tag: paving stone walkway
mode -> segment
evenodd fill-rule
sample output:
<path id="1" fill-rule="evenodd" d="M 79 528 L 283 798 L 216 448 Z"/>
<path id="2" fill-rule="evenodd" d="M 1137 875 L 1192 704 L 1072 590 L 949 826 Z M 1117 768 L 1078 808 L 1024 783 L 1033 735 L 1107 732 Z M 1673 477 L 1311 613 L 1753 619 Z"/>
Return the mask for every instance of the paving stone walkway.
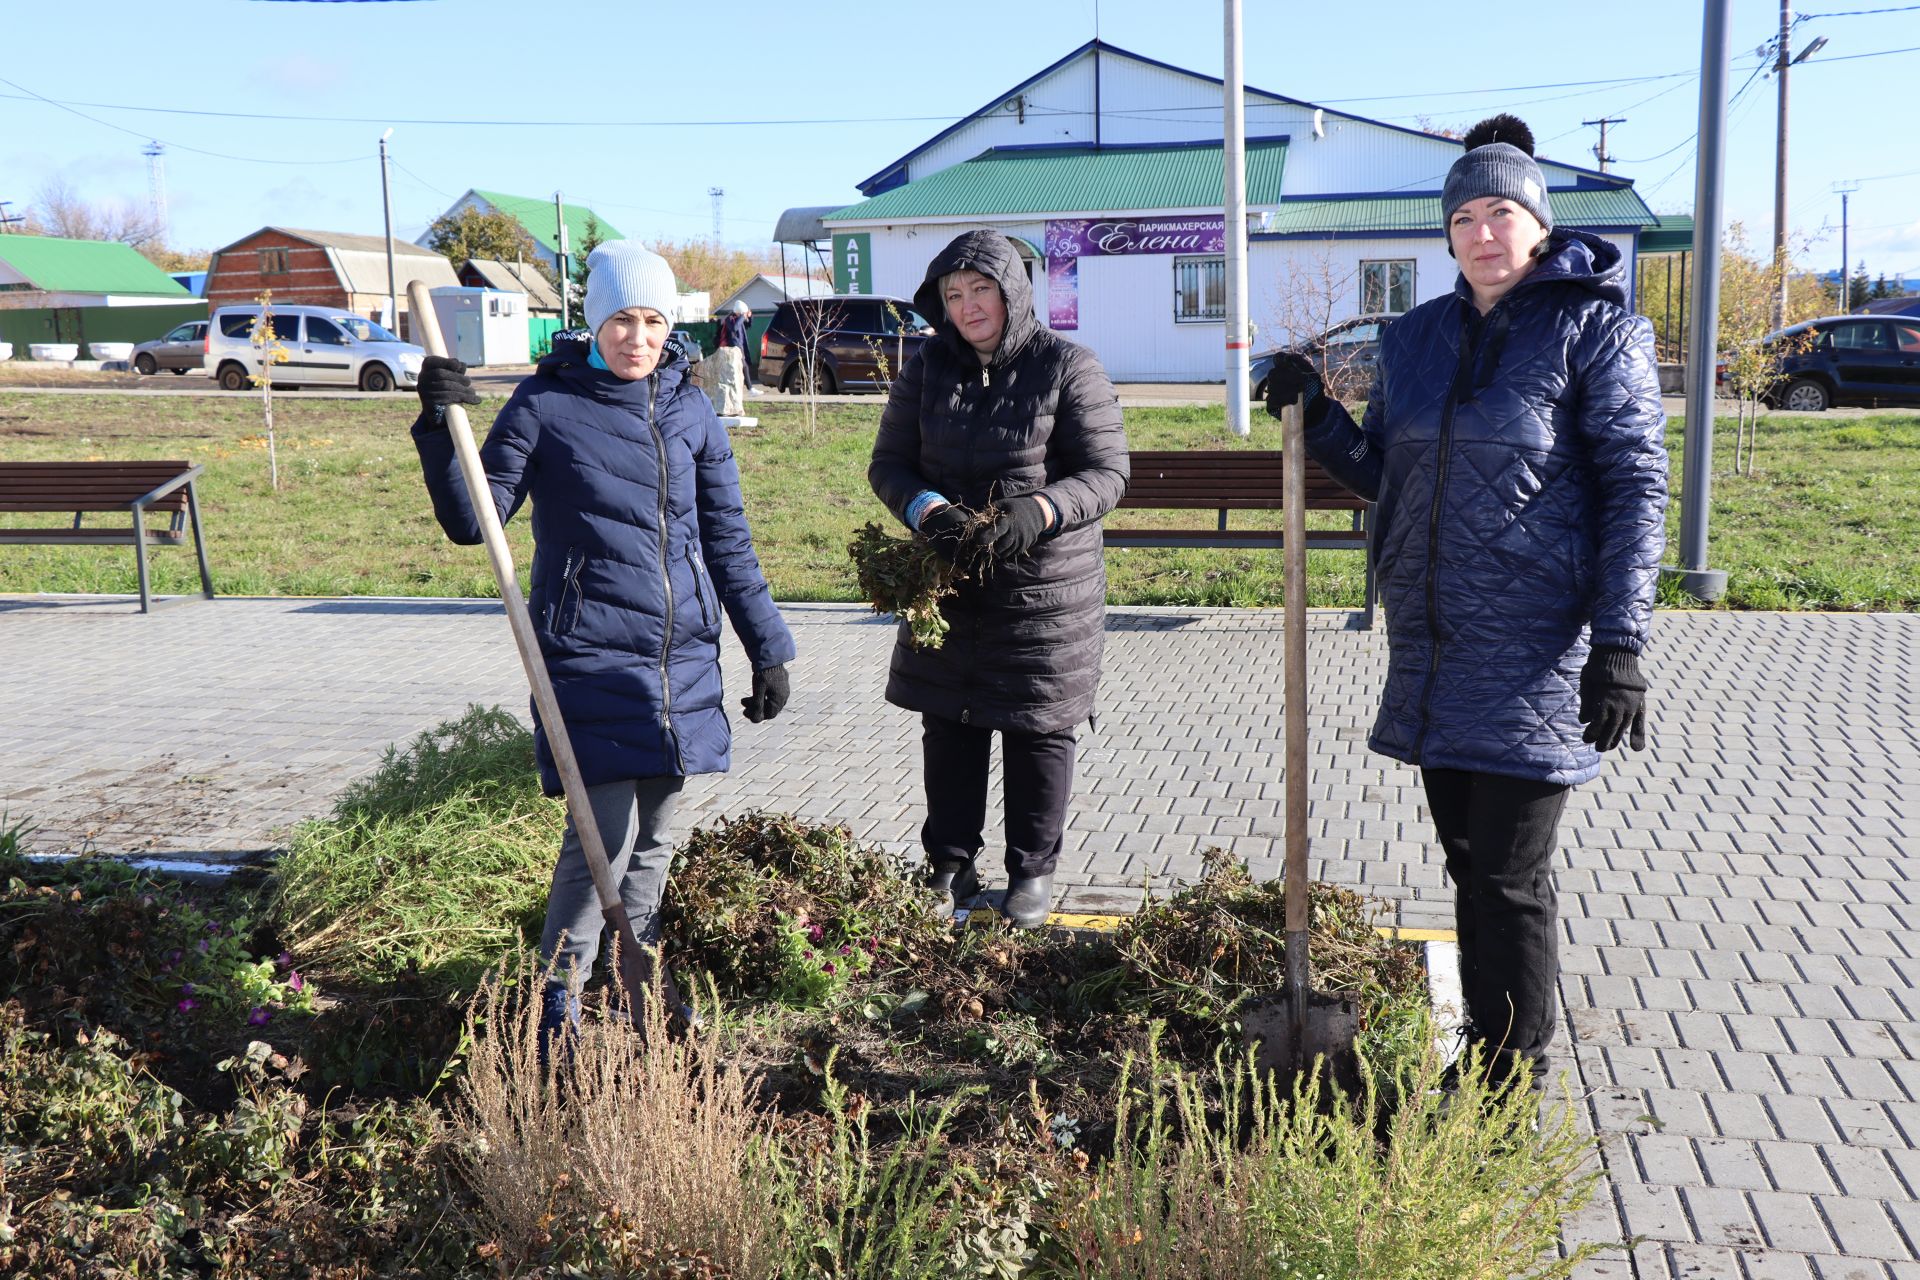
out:
<path id="1" fill-rule="evenodd" d="M 1920 914 L 1913 873 L 1920 860 L 1920 616 L 1660 614 L 1655 629 L 1652 751 L 1611 761 L 1601 780 L 1576 792 L 1564 825 L 1561 1059 L 1599 1144 L 1605 1182 L 1569 1238 L 1640 1242 L 1584 1268 L 1584 1280 L 1920 1279 Z M 288 824 L 323 812 L 342 786 L 375 766 L 383 749 L 479 703 L 525 708 L 523 679 L 498 605 L 463 601 L 226 599 L 139 616 L 122 600 L 0 598 L 0 809 L 38 823 L 31 846 L 228 858 L 277 847 Z M 1253 610 L 1114 609 L 1098 731 L 1085 733 L 1064 878 L 1069 910 L 1130 909 L 1142 892 L 1198 875 L 1202 850 L 1218 844 L 1270 877 L 1281 868 L 1280 613 Z M 891 628 L 851 606 L 787 606 L 801 648 L 792 707 L 770 726 L 736 725 L 735 772 L 690 788 L 691 821 L 768 806 L 847 823 L 862 837 L 911 853 L 919 815 L 916 721 L 880 700 Z M 1385 635 L 1354 630 L 1351 614 L 1320 610 L 1311 616 L 1314 874 L 1378 894 L 1403 926 L 1448 927 L 1452 905 L 1413 770 L 1365 751 L 1386 652 Z M 728 650 L 729 687 L 744 685 L 740 653 Z"/>

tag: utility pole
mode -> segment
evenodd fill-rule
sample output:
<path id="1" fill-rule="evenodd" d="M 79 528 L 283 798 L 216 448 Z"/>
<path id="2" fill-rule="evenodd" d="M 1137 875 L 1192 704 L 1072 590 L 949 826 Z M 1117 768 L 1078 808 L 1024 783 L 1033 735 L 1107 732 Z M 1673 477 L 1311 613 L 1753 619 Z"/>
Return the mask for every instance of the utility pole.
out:
<path id="1" fill-rule="evenodd" d="M 387 142 L 393 130 L 389 127 L 381 136 L 379 141 L 386 247 L 387 270 L 389 289 L 386 321 L 396 335 L 400 333 L 397 305 L 397 290 L 391 215 L 389 169 Z"/>
<path id="2" fill-rule="evenodd" d="M 1626 118 L 1614 117 L 1603 117 L 1599 119 L 1583 121 L 1583 125 L 1589 127 L 1598 126 L 1600 133 L 1599 141 L 1593 152 L 1597 160 L 1599 172 L 1604 173 L 1608 172 L 1608 166 L 1614 158 L 1607 149 L 1607 132 L 1610 124 L 1626 123 Z"/>
<path id="3" fill-rule="evenodd" d="M 1701 64 L 1693 264 L 1695 297 L 1686 370 L 1686 399 L 1678 567 L 1662 570 L 1677 579 L 1681 589 L 1705 603 L 1725 594 L 1727 574 L 1707 566 L 1708 530 L 1720 274 L 1720 249 L 1725 151 L 1725 91 L 1731 0 L 1705 0 Z"/>
<path id="4" fill-rule="evenodd" d="M 1850 194 L 1858 190 L 1861 184 L 1850 180 L 1834 184 L 1833 189 L 1842 196 L 1842 267 L 1840 275 L 1840 313 L 1844 315 L 1851 312 L 1848 233 L 1848 202 Z"/>
<path id="5" fill-rule="evenodd" d="M 721 242 L 723 235 L 723 202 L 725 194 L 725 189 L 717 186 L 709 188 L 708 193 L 711 200 L 712 224 L 712 238 L 717 245 Z"/>
<path id="6" fill-rule="evenodd" d="M 1775 328 L 1785 327 L 1788 304 L 1787 253 L 1787 198 L 1790 41 L 1792 27 L 1791 0 L 1781 0 L 1776 62 L 1777 86 L 1777 124 L 1774 208 L 1774 265 L 1779 293 Z"/>
<path id="7" fill-rule="evenodd" d="M 562 194 L 556 190 L 554 201 L 556 224 L 556 236 L 558 275 L 562 306 L 562 330 L 570 328 L 570 277 L 567 230 Z"/>
<path id="8" fill-rule="evenodd" d="M 1248 291 L 1244 95 L 1241 29 L 1241 0 L 1224 0 L 1224 82 L 1223 161 L 1224 183 L 1223 217 L 1226 281 L 1226 418 L 1231 432 L 1243 438 L 1250 434 L 1249 387 L 1250 367 L 1247 295 Z"/>
<path id="9" fill-rule="evenodd" d="M 7 201 L 0 201 L 0 233 L 11 233 L 13 224 L 22 223 L 26 220 L 24 215 L 9 214 L 8 210 L 13 202 Z"/>

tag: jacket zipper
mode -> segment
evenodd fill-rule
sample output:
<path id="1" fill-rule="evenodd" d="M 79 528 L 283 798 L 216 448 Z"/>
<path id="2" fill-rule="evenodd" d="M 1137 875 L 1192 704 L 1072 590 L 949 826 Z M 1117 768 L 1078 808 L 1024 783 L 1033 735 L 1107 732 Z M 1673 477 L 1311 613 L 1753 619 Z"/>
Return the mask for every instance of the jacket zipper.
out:
<path id="1" fill-rule="evenodd" d="M 700 605 L 703 624 L 710 625 L 715 621 L 713 614 L 709 607 L 708 593 L 703 587 L 703 574 L 695 552 L 694 545 L 690 543 L 686 549 L 686 557 L 696 593 L 696 597 Z"/>
<path id="2" fill-rule="evenodd" d="M 549 625 L 552 632 L 557 635 L 569 633 L 573 628 L 565 625 L 566 610 L 569 599 L 577 593 L 577 577 L 584 570 L 585 554 L 580 552 L 577 564 L 575 558 L 577 551 L 570 549 L 563 570 L 563 588 Z"/>
<path id="3" fill-rule="evenodd" d="M 1431 701 L 1436 683 L 1442 644 L 1437 596 L 1442 504 L 1450 467 L 1451 439 L 1455 412 L 1460 396 L 1463 376 L 1470 378 L 1478 346 L 1470 318 L 1462 332 L 1462 351 L 1443 406 L 1434 492 L 1430 503 L 1428 561 L 1425 587 L 1426 605 L 1431 647 L 1420 707 L 1420 725 L 1413 753 L 1416 766 L 1424 762 L 1424 746 L 1431 722 Z"/>
<path id="4" fill-rule="evenodd" d="M 673 637 L 674 601 L 670 575 L 669 539 L 669 486 L 668 459 L 663 436 L 656 423 L 658 373 L 649 376 L 647 424 L 655 444 L 658 463 L 659 557 L 665 606 L 662 647 L 659 668 L 662 697 L 662 725 L 681 772 L 686 770 L 672 720 L 672 700 L 669 671 L 669 657 Z"/>
<path id="5" fill-rule="evenodd" d="M 973 477 L 975 451 L 981 419 L 988 406 L 987 391 L 991 388 L 990 364 L 982 364 L 982 393 L 971 416 L 972 420 L 967 435 L 967 453 L 966 474 L 969 479 Z M 973 686 L 973 667 L 972 654 L 969 654 L 968 668 L 964 688 L 971 690 Z M 966 725 L 970 720 L 970 707 L 963 706 L 959 721 Z M 993 495 L 989 492 L 989 502 L 993 501 Z"/>

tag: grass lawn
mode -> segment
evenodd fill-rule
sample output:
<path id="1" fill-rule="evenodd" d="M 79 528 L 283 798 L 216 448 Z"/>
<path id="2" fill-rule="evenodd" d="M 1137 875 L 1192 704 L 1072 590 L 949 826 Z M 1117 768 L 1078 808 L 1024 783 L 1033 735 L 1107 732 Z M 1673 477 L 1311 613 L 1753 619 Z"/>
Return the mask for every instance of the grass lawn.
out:
<path id="1" fill-rule="evenodd" d="M 448 544 L 431 517 L 408 432 L 412 406 L 399 401 L 279 399 L 275 408 L 281 489 L 271 490 L 257 398 L 34 395 L 0 396 L 0 460 L 183 457 L 207 466 L 202 492 L 215 589 L 225 594 L 474 596 L 496 594 L 482 553 Z M 1920 415 L 1855 419 L 1769 417 L 1763 421 L 1754 475 L 1725 474 L 1733 443 L 1730 421 L 1717 424 L 1711 563 L 1730 573 L 1729 607 L 1909 610 L 1920 604 Z M 890 519 L 866 486 L 864 471 L 881 406 L 872 403 L 825 406 L 811 436 L 797 405 L 756 406 L 762 425 L 734 438 L 757 544 L 777 597 L 792 601 L 851 601 L 858 597 L 845 547 L 863 522 Z M 1276 605 L 1281 602 L 1281 557 L 1275 552 L 1132 550 L 1109 554 L 1110 598 L 1116 604 Z M 0 553 L 0 592 L 133 592 L 134 560 L 126 549 L 32 547 Z M 1278 426 L 1261 418 L 1247 443 L 1227 435 L 1217 406 L 1128 409 L 1128 437 L 1135 448 L 1279 448 Z M 1356 607 L 1364 582 L 1358 553 L 1316 552 L 1309 555 L 1309 604 Z M 158 591 L 187 591 L 198 585 L 190 553 L 168 550 L 153 556 Z M 1190 525 L 1208 513 L 1127 513 L 1126 524 Z M 522 569 L 531 558 L 527 521 L 509 528 Z M 0 515 L 5 526 L 46 525 L 49 516 Z M 1681 426 L 1669 427 L 1677 494 Z M 475 413 L 482 430 L 503 402 L 495 398 Z M 1236 526 L 1279 520 L 1236 513 Z"/>

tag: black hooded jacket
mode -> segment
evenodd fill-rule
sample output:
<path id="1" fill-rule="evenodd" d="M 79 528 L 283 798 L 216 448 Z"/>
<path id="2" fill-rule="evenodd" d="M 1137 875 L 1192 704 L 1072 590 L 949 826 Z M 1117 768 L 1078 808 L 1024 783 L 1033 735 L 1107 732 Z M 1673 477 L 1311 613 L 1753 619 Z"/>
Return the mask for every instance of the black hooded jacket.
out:
<path id="1" fill-rule="evenodd" d="M 903 624 L 893 655 L 886 697 L 896 705 L 988 728 L 1044 733 L 1073 726 L 1093 711 L 1102 651 L 1106 581 L 1100 521 L 1122 498 L 1130 475 L 1122 416 L 1112 384 L 1092 353 L 1041 328 L 1034 315 L 1031 286 L 1012 243 L 998 233 L 977 230 L 959 237 L 932 261 L 914 301 L 921 314 L 936 318 L 941 340 L 925 344 L 894 381 L 872 455 L 868 478 L 876 494 L 903 522 L 908 503 L 928 488 L 976 511 L 994 499 L 1039 492 L 1051 503 L 1059 523 L 1023 557 L 996 564 L 983 583 L 965 582 L 942 607 L 951 629 L 940 649 L 914 649 Z M 1005 331 L 994 357 L 984 365 L 945 313 L 939 281 L 964 268 L 997 280 L 1008 310 Z"/>

